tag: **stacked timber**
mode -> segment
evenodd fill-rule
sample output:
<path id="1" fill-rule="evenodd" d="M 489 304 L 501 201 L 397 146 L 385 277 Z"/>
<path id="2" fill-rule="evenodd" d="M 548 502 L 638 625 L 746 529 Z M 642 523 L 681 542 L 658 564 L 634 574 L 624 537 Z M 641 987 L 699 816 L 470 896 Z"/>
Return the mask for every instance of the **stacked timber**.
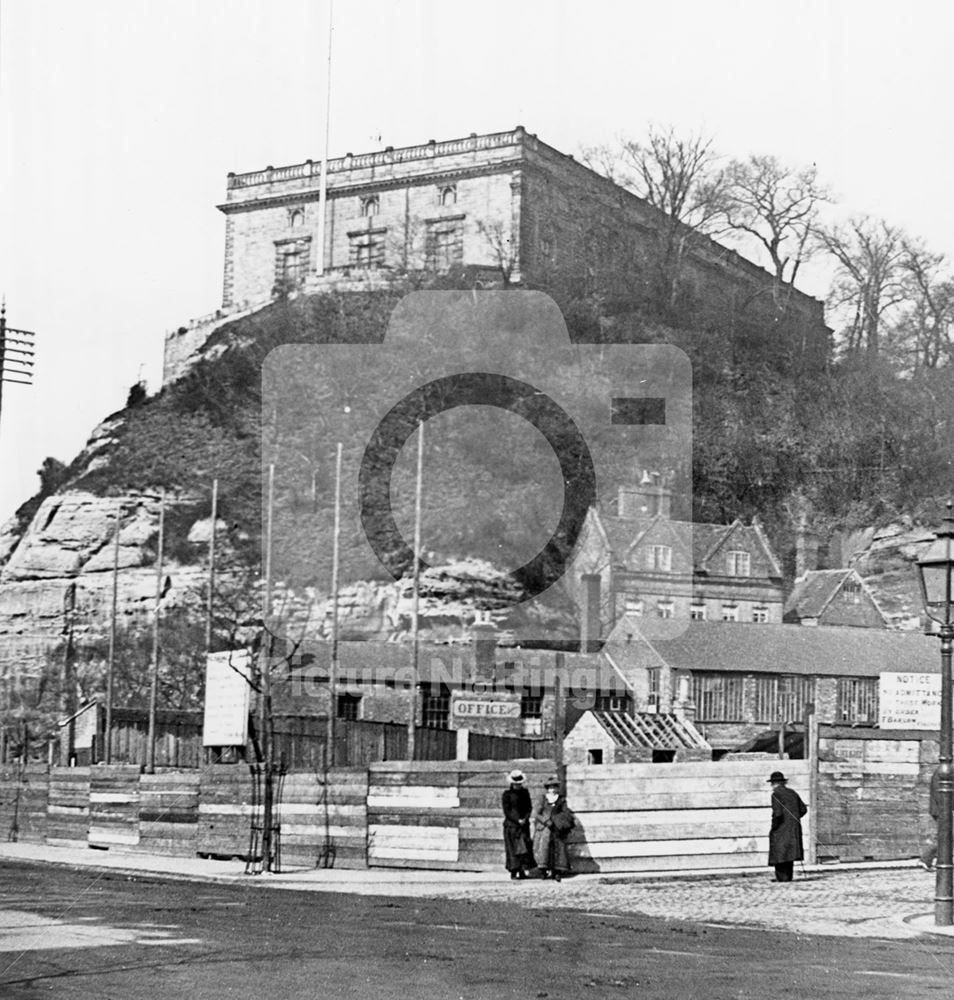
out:
<path id="1" fill-rule="evenodd" d="M 110 847 L 133 848 L 139 843 L 139 788 L 140 766 L 127 764 L 97 764 L 90 767 L 89 814 L 88 844 L 92 847 Z"/>
<path id="2" fill-rule="evenodd" d="M 281 829 L 281 854 L 283 867 L 295 866 L 337 868 L 365 868 L 367 853 L 367 813 L 368 771 L 363 768 L 336 768 L 326 773 L 290 773 L 285 778 L 279 812 Z"/>
<path id="3" fill-rule="evenodd" d="M 713 762 L 572 766 L 567 769 L 567 800 L 578 821 L 570 837 L 570 855 L 574 872 L 604 872 L 674 870 L 759 866 L 766 864 L 771 816 L 767 761 Z M 789 784 L 809 806 L 809 767 L 807 761 L 783 761 Z"/>
<path id="4" fill-rule="evenodd" d="M 876 740 L 869 734 L 819 739 L 819 750 L 817 850 L 819 859 L 849 861 L 901 859 L 918 856 L 921 838 L 930 828 L 930 822 L 918 822 L 928 815 L 927 789 L 930 779 L 930 765 L 926 766 L 921 759 L 934 744 L 919 738 L 906 739 L 879 732 Z"/>
<path id="5" fill-rule="evenodd" d="M 247 858 L 249 850 L 252 814 L 252 779 L 247 765 L 212 765 L 200 773 L 196 851 L 199 855 L 222 858 Z"/>
<path id="6" fill-rule="evenodd" d="M 139 790 L 139 849 L 146 852 L 174 856 L 194 856 L 197 849 L 198 812 L 200 781 L 200 772 L 171 771 L 141 776 Z"/>
<path id="7" fill-rule="evenodd" d="M 487 762 L 460 762 L 455 765 L 459 774 L 460 820 L 459 862 L 462 868 L 485 869 L 504 868 L 502 794 L 509 785 L 508 773 L 514 766 L 525 772 L 526 784 L 535 806 L 543 794 L 543 782 L 557 770 L 553 761 L 517 760 L 509 763 Z"/>
<path id="8" fill-rule="evenodd" d="M 383 762 L 370 764 L 367 806 L 369 866 L 441 869 L 459 869 L 459 803 L 457 762 L 416 762 Z"/>
<path id="9" fill-rule="evenodd" d="M 46 843 L 57 846 L 87 847 L 89 828 L 90 767 L 55 767 L 50 770 L 50 775 L 46 830 Z"/>
<path id="10" fill-rule="evenodd" d="M 49 782 L 49 770 L 46 765 L 29 764 L 21 770 L 17 763 L 0 766 L 0 838 L 7 840 L 15 839 L 19 841 L 41 843 L 45 840 Z"/>

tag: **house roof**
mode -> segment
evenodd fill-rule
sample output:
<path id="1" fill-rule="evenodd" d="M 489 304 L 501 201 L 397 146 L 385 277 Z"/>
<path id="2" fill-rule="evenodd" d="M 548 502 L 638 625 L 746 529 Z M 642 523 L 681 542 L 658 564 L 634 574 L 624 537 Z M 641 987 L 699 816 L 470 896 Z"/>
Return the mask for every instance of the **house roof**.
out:
<path id="1" fill-rule="evenodd" d="M 939 673 L 939 646 L 935 638 L 916 632 L 898 632 L 885 629 L 861 629 L 848 626 L 805 627 L 789 624 L 754 624 L 690 621 L 678 637 L 650 642 L 634 631 L 632 641 L 608 640 L 605 650 L 625 677 L 633 671 L 666 664 L 675 670 L 874 677 L 883 672 Z"/>
<path id="2" fill-rule="evenodd" d="M 835 569 L 808 571 L 795 581 L 794 588 L 786 600 L 783 614 L 799 620 L 810 618 L 820 618 L 847 579 L 852 578 L 862 587 L 873 605 L 878 608 L 877 603 L 862 579 L 853 568 L 839 568 Z"/>
<path id="3" fill-rule="evenodd" d="M 631 715 L 624 712 L 592 711 L 592 715 L 613 739 L 617 746 L 659 749 L 676 749 L 688 747 L 709 748 L 709 744 L 689 721 L 670 714 L 636 713 Z"/>
<path id="4" fill-rule="evenodd" d="M 690 537 L 694 566 L 697 571 L 708 571 L 708 561 L 732 535 L 738 533 L 744 538 L 743 544 L 751 544 L 763 550 L 773 570 L 773 575 L 782 576 L 781 569 L 766 536 L 758 524 L 746 525 L 738 520 L 729 525 L 672 520 L 663 516 L 627 518 L 599 512 L 597 516 L 615 560 L 620 562 L 631 546 L 656 524 L 666 524 L 688 544 Z"/>

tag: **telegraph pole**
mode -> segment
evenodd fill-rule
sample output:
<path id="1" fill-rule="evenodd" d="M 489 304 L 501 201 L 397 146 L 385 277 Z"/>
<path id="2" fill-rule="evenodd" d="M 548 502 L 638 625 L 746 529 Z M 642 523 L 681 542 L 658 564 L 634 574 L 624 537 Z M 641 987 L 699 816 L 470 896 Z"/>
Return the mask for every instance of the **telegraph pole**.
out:
<path id="1" fill-rule="evenodd" d="M 6 306 L 4 298 L 0 306 L 0 414 L 2 414 L 3 382 L 32 385 L 34 361 L 34 332 L 8 327 L 6 317 Z"/>

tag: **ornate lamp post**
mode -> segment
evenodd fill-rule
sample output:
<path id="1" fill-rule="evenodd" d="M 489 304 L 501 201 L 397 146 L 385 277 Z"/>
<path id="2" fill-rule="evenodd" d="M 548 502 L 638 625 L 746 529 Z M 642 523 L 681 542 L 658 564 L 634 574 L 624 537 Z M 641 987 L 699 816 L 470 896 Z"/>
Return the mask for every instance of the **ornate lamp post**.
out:
<path id="1" fill-rule="evenodd" d="M 954 608 L 952 602 L 954 587 L 954 519 L 949 502 L 948 513 L 929 548 L 917 564 L 925 611 L 930 618 L 938 623 L 941 642 L 941 695 L 938 782 L 938 843 L 935 900 L 935 926 L 949 926 L 954 924 L 954 877 L 952 826 L 952 806 L 954 802 L 954 763 L 952 759 L 952 642 L 954 638 Z"/>

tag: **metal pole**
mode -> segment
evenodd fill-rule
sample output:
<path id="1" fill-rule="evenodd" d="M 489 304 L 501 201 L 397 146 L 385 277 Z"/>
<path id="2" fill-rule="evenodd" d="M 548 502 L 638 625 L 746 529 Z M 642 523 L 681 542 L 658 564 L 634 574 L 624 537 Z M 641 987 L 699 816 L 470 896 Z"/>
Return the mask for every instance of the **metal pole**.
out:
<path id="1" fill-rule="evenodd" d="M 317 275 L 322 276 L 325 272 L 325 240 L 329 151 L 330 127 L 330 100 L 332 56 L 333 0 L 329 0 L 328 18 L 327 66 L 326 87 L 325 126 L 324 145 L 319 192 L 319 212 L 317 240 L 318 244 L 318 258 Z"/>
<path id="2" fill-rule="evenodd" d="M 218 478 L 213 479 L 211 507 L 211 522 L 209 548 L 209 565 L 207 611 L 205 644 L 207 656 L 212 650 L 212 636 L 214 605 L 215 566 L 215 549 L 216 535 Z"/>
<path id="3" fill-rule="evenodd" d="M 419 424 L 415 494 L 415 509 L 413 561 L 412 638 L 412 679 L 408 717 L 408 760 L 413 762 L 415 751 L 417 694 L 419 682 L 419 608 L 420 586 L 421 536 L 423 469 L 424 425 L 423 421 Z"/>
<path id="4" fill-rule="evenodd" d="M 159 665 L 159 625 L 163 583 L 164 514 L 165 510 L 165 493 L 163 489 L 160 496 L 158 547 L 156 570 L 156 591 L 153 624 L 151 677 L 148 728 L 146 773 L 153 774 L 155 770 L 156 719 Z"/>
<path id="5" fill-rule="evenodd" d="M 338 640 L 339 624 L 338 619 L 340 539 L 340 491 L 343 447 L 340 441 L 336 449 L 336 460 L 333 533 L 331 594 L 332 600 L 332 623 L 329 675 L 329 701 L 328 705 L 326 762 L 328 767 L 334 767 L 336 763 L 336 714 L 337 710 L 336 691 L 338 672 Z"/>
<path id="6" fill-rule="evenodd" d="M 941 652 L 941 699 L 938 782 L 938 849 L 936 869 L 935 910 L 935 926 L 951 926 L 954 922 L 954 865 L 951 860 L 954 849 L 952 810 L 954 803 L 954 764 L 952 760 L 952 643 L 954 639 L 954 625 L 947 623 L 940 626 Z M 948 593 L 948 607 L 952 596 Z M 950 590 L 950 572 L 947 585 Z"/>
<path id="7" fill-rule="evenodd" d="M 113 690 L 116 636 L 118 591 L 118 572 L 121 519 L 121 503 L 117 502 L 116 509 L 116 524 L 114 542 L 111 609 L 109 647 L 106 682 L 105 739 L 104 759 L 106 764 L 111 764 L 111 737 L 113 702 Z"/>

